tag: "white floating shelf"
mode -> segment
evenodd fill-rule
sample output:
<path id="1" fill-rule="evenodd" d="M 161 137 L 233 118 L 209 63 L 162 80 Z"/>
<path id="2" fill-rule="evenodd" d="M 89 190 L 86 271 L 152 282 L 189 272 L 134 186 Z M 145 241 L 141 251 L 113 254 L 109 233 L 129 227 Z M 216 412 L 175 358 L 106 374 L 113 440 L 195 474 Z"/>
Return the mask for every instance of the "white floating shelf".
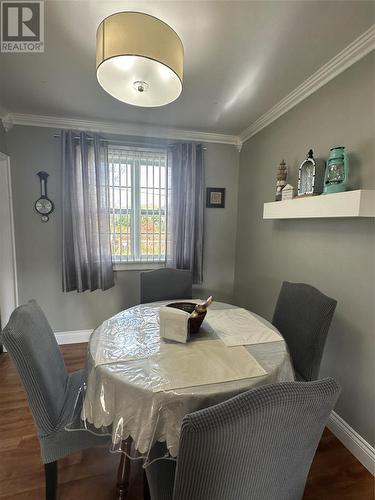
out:
<path id="1" fill-rule="evenodd" d="M 266 203 L 264 204 L 263 219 L 283 219 L 306 218 L 325 218 L 348 217 L 375 217 L 375 190 L 355 190 L 338 193 L 315 196 L 303 197 L 297 197 L 291 200 Z"/>

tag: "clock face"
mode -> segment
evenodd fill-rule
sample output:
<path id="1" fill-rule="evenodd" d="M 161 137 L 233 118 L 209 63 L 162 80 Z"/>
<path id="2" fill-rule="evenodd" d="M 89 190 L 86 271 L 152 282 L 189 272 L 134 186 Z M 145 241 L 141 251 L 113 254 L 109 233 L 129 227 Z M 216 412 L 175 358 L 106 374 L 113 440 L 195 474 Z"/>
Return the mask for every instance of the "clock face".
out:
<path id="1" fill-rule="evenodd" d="M 35 208 L 37 212 L 43 215 L 45 215 L 50 214 L 53 210 L 53 203 L 47 198 L 39 198 L 35 203 Z"/>

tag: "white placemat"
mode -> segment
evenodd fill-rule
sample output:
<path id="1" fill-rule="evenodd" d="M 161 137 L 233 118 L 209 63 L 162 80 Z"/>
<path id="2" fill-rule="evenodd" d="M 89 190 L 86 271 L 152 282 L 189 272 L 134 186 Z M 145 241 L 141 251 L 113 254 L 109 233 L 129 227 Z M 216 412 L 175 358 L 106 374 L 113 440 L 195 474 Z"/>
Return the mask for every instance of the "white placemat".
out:
<path id="1" fill-rule="evenodd" d="M 211 327 L 226 346 L 233 346 L 248 345 L 271 342 L 282 341 L 282 337 L 277 333 L 258 320 L 255 316 L 245 309 L 239 308 L 230 308 L 221 310 L 212 310 L 208 309 L 206 320 Z"/>
<path id="2" fill-rule="evenodd" d="M 152 356 L 148 361 L 149 377 L 153 380 L 152 387 L 155 392 L 219 383 L 262 376 L 267 373 L 249 352 L 243 347 L 228 348 L 219 340 L 190 342 L 184 345 L 172 343 L 162 345 L 159 353 Z"/>

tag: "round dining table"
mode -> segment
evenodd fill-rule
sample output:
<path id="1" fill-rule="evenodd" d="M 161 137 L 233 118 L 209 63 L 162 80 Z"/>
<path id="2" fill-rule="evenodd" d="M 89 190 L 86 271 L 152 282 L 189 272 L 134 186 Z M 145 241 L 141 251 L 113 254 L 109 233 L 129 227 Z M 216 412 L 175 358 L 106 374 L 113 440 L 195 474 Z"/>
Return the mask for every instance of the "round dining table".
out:
<path id="1" fill-rule="evenodd" d="M 112 450 L 126 451 L 130 458 L 142 458 L 147 465 L 150 449 L 157 441 L 164 442 L 170 457 L 176 457 L 178 453 L 180 431 L 183 418 L 187 414 L 224 401 L 238 394 L 260 385 L 294 380 L 294 372 L 286 345 L 282 337 L 272 324 L 259 316 L 253 315 L 277 335 L 277 341 L 261 343 L 226 349 L 242 349 L 242 351 L 230 351 L 232 358 L 237 352 L 243 356 L 245 348 L 255 367 L 255 376 L 244 378 L 237 376 L 215 383 L 207 383 L 194 379 L 194 386 L 187 387 L 182 383 L 176 386 L 163 385 L 155 360 L 168 342 L 160 337 L 159 313 L 161 307 L 172 301 L 138 305 L 123 311 L 103 322 L 92 334 L 89 342 L 87 364 L 88 375 L 83 397 L 83 407 L 80 418 L 89 431 L 111 435 Z M 208 321 L 205 320 L 198 334 L 191 336 L 189 348 L 225 347 Z M 210 314 L 236 310 L 236 306 L 214 301 L 209 309 Z M 186 344 L 181 344 L 175 349 L 175 342 L 172 350 L 166 353 L 171 357 L 178 347 L 182 352 Z M 188 374 L 199 377 L 200 371 L 195 374 Z M 131 441 L 132 445 L 123 447 Z"/>

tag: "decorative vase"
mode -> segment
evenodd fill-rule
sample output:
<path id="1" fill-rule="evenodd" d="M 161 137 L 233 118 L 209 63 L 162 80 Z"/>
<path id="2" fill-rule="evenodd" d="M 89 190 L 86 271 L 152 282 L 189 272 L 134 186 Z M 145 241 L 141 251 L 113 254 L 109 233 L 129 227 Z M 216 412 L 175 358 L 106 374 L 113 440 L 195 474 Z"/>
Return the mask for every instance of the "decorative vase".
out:
<path id="1" fill-rule="evenodd" d="M 331 148 L 324 179 L 324 194 L 342 192 L 347 190 L 347 186 L 349 171 L 349 160 L 344 146 L 336 146 Z"/>

